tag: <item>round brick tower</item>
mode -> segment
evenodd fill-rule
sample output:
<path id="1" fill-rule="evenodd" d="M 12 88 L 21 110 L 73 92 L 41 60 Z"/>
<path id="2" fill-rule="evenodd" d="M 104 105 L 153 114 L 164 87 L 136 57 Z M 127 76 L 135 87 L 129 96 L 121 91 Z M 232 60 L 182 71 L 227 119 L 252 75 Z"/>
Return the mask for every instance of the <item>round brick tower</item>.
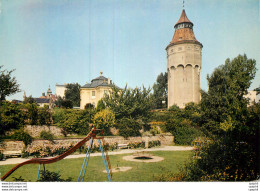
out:
<path id="1" fill-rule="evenodd" d="M 201 59 L 201 53 L 202 45 L 195 37 L 193 30 L 193 24 L 188 18 L 185 12 L 185 9 L 183 8 L 180 19 L 178 21 L 174 26 L 175 30 L 172 40 L 166 48 L 167 54 L 167 61 L 168 83 L 168 108 L 175 104 L 181 108 L 184 108 L 186 103 L 193 102 L 198 103 L 200 100 L 200 81 Z"/>

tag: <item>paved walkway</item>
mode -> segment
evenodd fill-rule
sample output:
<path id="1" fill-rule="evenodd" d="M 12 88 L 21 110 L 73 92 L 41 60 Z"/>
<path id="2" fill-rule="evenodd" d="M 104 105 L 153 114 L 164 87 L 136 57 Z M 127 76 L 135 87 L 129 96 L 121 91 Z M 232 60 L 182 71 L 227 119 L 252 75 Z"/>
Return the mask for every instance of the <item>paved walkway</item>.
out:
<path id="1" fill-rule="evenodd" d="M 113 155 L 126 154 L 138 152 L 143 151 L 184 151 L 193 150 L 193 147 L 183 146 L 165 146 L 163 147 L 157 148 L 139 149 L 124 149 L 113 151 L 108 152 L 108 155 Z M 16 164 L 21 163 L 28 160 L 29 159 L 19 158 L 11 158 L 4 161 L 0 161 L 0 165 Z M 80 158 L 85 157 L 85 154 L 76 154 L 74 155 L 70 155 L 64 158 L 67 159 L 76 158 Z M 97 156 L 101 156 L 101 153 L 91 153 L 90 157 Z"/>

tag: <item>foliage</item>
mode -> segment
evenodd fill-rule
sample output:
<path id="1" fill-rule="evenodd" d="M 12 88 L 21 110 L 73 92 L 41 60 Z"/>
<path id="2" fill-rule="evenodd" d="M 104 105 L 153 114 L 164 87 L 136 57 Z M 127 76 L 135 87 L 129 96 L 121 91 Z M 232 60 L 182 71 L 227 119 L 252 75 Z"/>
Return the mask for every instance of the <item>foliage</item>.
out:
<path id="1" fill-rule="evenodd" d="M 71 148 L 72 146 L 71 144 L 67 143 L 62 143 L 54 144 L 53 142 L 47 141 L 46 142 L 40 143 L 35 142 L 27 147 L 23 152 L 22 157 L 27 157 L 31 156 L 39 158 L 40 157 L 45 157 L 59 155 L 65 152 Z"/>
<path id="2" fill-rule="evenodd" d="M 186 104 L 184 109 L 181 109 L 176 105 L 171 106 L 167 112 L 168 114 L 168 118 L 166 121 L 165 128 L 164 130 L 171 132 L 174 136 L 174 140 L 176 144 L 185 145 L 190 145 L 195 138 L 204 134 L 201 130 L 199 122 L 200 122 L 201 110 L 199 105 L 192 102 Z"/>
<path id="3" fill-rule="evenodd" d="M 98 112 L 105 109 L 106 107 L 104 102 L 102 98 L 101 100 L 98 101 L 97 106 L 97 110 Z"/>
<path id="4" fill-rule="evenodd" d="M 135 120 L 136 119 L 128 118 L 124 118 L 120 119 L 117 125 L 117 127 L 119 130 L 119 135 L 124 137 L 125 138 L 132 136 L 139 136 L 141 135 L 139 129 L 140 131 L 141 127 L 140 123 Z"/>
<path id="5" fill-rule="evenodd" d="M 80 106 L 80 90 L 81 86 L 77 83 L 70 83 L 72 84 L 68 84 L 66 85 L 65 96 L 65 100 L 70 100 L 72 102 L 73 106 L 78 107 Z"/>
<path id="6" fill-rule="evenodd" d="M 72 181 L 72 178 L 70 177 L 66 179 L 59 178 L 62 176 L 60 174 L 56 172 L 52 172 L 48 170 L 40 170 L 40 177 L 38 181 L 41 182 L 68 182 Z"/>
<path id="7" fill-rule="evenodd" d="M 42 132 L 41 130 L 40 137 L 40 138 L 51 141 L 51 143 L 54 139 L 54 136 L 50 131 L 48 132 L 44 130 Z"/>
<path id="8" fill-rule="evenodd" d="M 152 106 L 152 100 L 150 94 L 150 89 L 142 88 L 128 89 L 126 85 L 124 89 L 120 89 L 114 86 L 113 85 L 111 93 L 110 94 L 106 94 L 103 100 L 106 106 L 107 107 L 112 110 L 115 115 L 116 120 L 128 117 L 126 118 L 140 119 L 140 118 L 145 120 L 150 114 L 150 110 Z"/>
<path id="9" fill-rule="evenodd" d="M 168 86 L 168 76 L 167 72 L 163 73 L 165 74 L 161 73 L 157 76 L 156 83 L 154 83 L 153 87 L 153 91 L 154 107 L 157 108 L 167 108 Z M 164 101 L 165 101 L 165 105 L 161 102 Z"/>
<path id="10" fill-rule="evenodd" d="M 15 182 L 24 182 L 25 181 L 22 177 L 22 176 L 17 177 L 19 178 L 13 177 L 12 177 Z"/>
<path id="11" fill-rule="evenodd" d="M 50 126 L 52 121 L 52 116 L 50 111 L 48 107 L 43 107 L 45 108 L 38 108 L 38 124 L 41 125 L 45 125 Z"/>
<path id="12" fill-rule="evenodd" d="M 26 147 L 30 144 L 31 144 L 33 139 L 28 133 L 21 129 L 20 130 L 16 130 L 12 135 L 11 137 L 16 140 L 20 141 L 24 141 L 22 142 L 24 143 Z"/>
<path id="13" fill-rule="evenodd" d="M 8 131 L 13 129 L 17 129 L 24 126 L 24 117 L 23 113 L 17 104 L 15 104 L 8 102 L 2 102 L 0 106 L 0 134 L 3 135 Z"/>
<path id="14" fill-rule="evenodd" d="M 26 104 L 27 110 L 27 114 L 28 120 L 30 125 L 37 125 L 38 123 L 38 107 L 35 103 L 29 104 L 30 103 Z"/>
<path id="15" fill-rule="evenodd" d="M 201 109 L 201 118 L 200 123 L 206 132 L 212 137 L 212 141 L 202 147 L 200 155 L 201 159 L 192 161 L 186 164 L 184 168 L 180 173 L 173 176 L 170 180 L 187 181 L 249 181 L 258 179 L 260 174 L 259 169 L 259 133 L 260 107 L 259 103 L 248 107 L 248 100 L 244 98 L 255 74 L 256 70 L 255 66 L 256 62 L 252 59 L 247 59 L 246 55 L 242 56 L 240 55 L 231 61 L 227 59 L 225 64 L 216 69 L 208 78 L 209 88 L 208 92 L 202 92 Z"/>
<path id="16" fill-rule="evenodd" d="M 148 144 L 148 148 L 157 147 L 157 146 L 161 146 L 161 142 L 158 140 L 156 141 L 149 141 Z"/>
<path id="17" fill-rule="evenodd" d="M 0 154 L 0 161 L 4 160 L 4 158 L 5 158 L 3 153 L 1 151 Z"/>
<path id="18" fill-rule="evenodd" d="M 110 133 L 110 128 L 111 128 L 114 126 L 115 122 L 115 116 L 113 112 L 108 109 L 104 109 L 104 110 L 98 112 L 94 115 L 93 120 L 94 126 L 98 129 L 102 129 L 104 134 L 104 135 L 108 135 L 112 133 Z"/>
<path id="19" fill-rule="evenodd" d="M 90 103 L 87 103 L 84 107 L 84 109 L 94 109 L 94 105 Z"/>
<path id="20" fill-rule="evenodd" d="M 131 142 L 133 143 L 128 143 L 128 145 L 127 146 L 132 149 L 135 148 L 133 149 L 140 148 L 145 148 L 145 142 Z"/>
<path id="21" fill-rule="evenodd" d="M 151 123 L 158 122 L 165 122 L 170 119 L 174 116 L 174 113 L 169 111 L 153 111 L 152 113 L 151 111 L 151 115 L 150 119 Z"/>
<path id="22" fill-rule="evenodd" d="M 25 104 L 30 103 L 28 104 L 36 103 L 35 99 L 30 95 L 29 97 L 24 97 L 23 103 Z"/>
<path id="23" fill-rule="evenodd" d="M 73 102 L 70 100 L 64 99 L 59 96 L 57 100 L 55 101 L 55 105 L 60 108 L 64 108 L 68 109 L 73 108 Z"/>
<path id="24" fill-rule="evenodd" d="M 197 137 L 202 136 L 203 134 L 199 129 L 192 127 L 192 121 L 186 119 L 182 120 L 177 118 L 172 118 L 171 120 L 167 121 L 166 125 L 166 129 L 174 135 L 174 141 L 176 144 L 183 145 L 191 145 L 192 141 Z"/>
<path id="25" fill-rule="evenodd" d="M 16 78 L 11 76 L 14 71 L 14 70 L 9 71 L 5 70 L 1 70 L 1 68 L 4 66 L 0 66 L 0 105 L 2 101 L 6 99 L 6 96 L 9 96 L 14 94 L 18 92 L 20 92 L 19 85 L 16 80 Z"/>
<path id="26" fill-rule="evenodd" d="M 53 124 L 57 124 L 59 122 L 63 121 L 65 119 L 66 111 L 65 109 L 59 108 L 54 108 L 54 111 L 52 115 L 53 120 Z"/>
<path id="27" fill-rule="evenodd" d="M 255 92 L 256 90 L 256 95 L 259 95 L 260 93 L 260 86 L 254 89 Z"/>
<path id="28" fill-rule="evenodd" d="M 214 135 L 221 136 L 226 132 L 220 128 L 220 123 L 224 123 L 230 116 L 232 122 L 234 126 L 244 126 L 246 117 L 245 116 L 247 108 L 248 101 L 249 100 L 243 97 L 248 93 L 247 90 L 250 86 L 252 80 L 255 76 L 256 70 L 256 61 L 253 59 L 247 59 L 246 55 L 239 55 L 231 61 L 227 59 L 224 65 L 219 66 L 212 74 L 207 76 L 208 84 L 209 87 L 208 92 L 202 92 L 201 109 L 202 111 L 201 122 L 204 128 L 208 131 Z"/>
<path id="29" fill-rule="evenodd" d="M 88 133 L 89 131 L 89 123 L 92 123 L 92 116 L 94 116 L 95 112 L 94 110 L 55 110 L 54 116 L 54 120 L 58 127 L 62 128 L 62 132 L 64 135 L 65 136 L 70 133 L 82 134 L 84 135 Z"/>

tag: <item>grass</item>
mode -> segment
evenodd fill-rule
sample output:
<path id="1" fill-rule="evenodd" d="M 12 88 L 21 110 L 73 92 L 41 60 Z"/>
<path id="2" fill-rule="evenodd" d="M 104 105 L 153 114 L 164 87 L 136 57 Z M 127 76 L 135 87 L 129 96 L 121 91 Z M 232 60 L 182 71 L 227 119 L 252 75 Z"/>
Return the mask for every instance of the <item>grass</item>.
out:
<path id="1" fill-rule="evenodd" d="M 154 180 L 154 177 L 167 173 L 178 173 L 178 167 L 184 164 L 184 162 L 188 160 L 193 153 L 190 151 L 155 151 L 150 153 L 154 155 L 164 157 L 164 161 L 153 163 L 142 163 L 136 162 L 126 161 L 122 159 L 124 155 L 114 155 L 110 156 L 112 168 L 119 166 L 119 167 L 128 166 L 132 167 L 132 169 L 128 171 L 114 173 L 112 179 L 113 182 L 149 182 Z M 72 181 L 77 181 L 78 176 L 80 171 L 83 160 L 83 158 L 79 158 L 75 159 L 67 159 L 51 164 L 45 165 L 46 169 L 60 173 L 62 179 L 67 179 L 68 177 L 72 177 Z M 106 173 L 101 172 L 105 169 L 104 164 L 101 156 L 93 156 L 95 157 L 90 157 L 84 181 L 89 182 L 102 182 L 107 181 L 107 177 Z M 35 182 L 37 178 L 38 166 L 37 164 L 31 165 L 26 165 L 20 168 L 8 177 L 5 181 L 14 181 L 14 177 L 18 178 L 20 176 L 28 182 Z M 0 172 L 2 176 L 15 165 L 5 165 L 0 167 Z"/>

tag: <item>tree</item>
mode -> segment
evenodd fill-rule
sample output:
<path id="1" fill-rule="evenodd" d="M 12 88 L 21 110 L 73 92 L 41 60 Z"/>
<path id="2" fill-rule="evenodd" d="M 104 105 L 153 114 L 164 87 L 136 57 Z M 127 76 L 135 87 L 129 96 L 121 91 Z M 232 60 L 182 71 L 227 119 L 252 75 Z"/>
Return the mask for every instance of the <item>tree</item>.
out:
<path id="1" fill-rule="evenodd" d="M 8 131 L 14 129 L 19 129 L 19 128 L 24 126 L 24 118 L 25 118 L 22 111 L 17 104 L 15 104 L 8 102 L 3 102 L 0 108 L 0 134 L 3 135 Z"/>
<path id="2" fill-rule="evenodd" d="M 39 116 L 38 107 L 36 104 L 37 103 L 28 104 L 30 103 L 26 104 L 26 105 L 28 112 L 27 110 L 27 115 L 29 122 L 30 125 L 37 125 L 38 123 L 38 114 Z"/>
<path id="3" fill-rule="evenodd" d="M 243 96 L 247 94 L 247 90 L 250 86 L 251 82 L 255 76 L 256 70 L 256 61 L 253 59 L 249 59 L 244 55 L 240 55 L 230 61 L 228 58 L 224 64 L 219 67 L 207 78 L 209 86 L 208 92 L 202 92 L 201 109 L 202 113 L 201 120 L 201 124 L 211 136 L 212 140 L 202 147 L 200 160 L 194 160 L 185 165 L 184 171 L 174 177 L 170 180 L 189 181 L 246 181 L 257 180 L 260 174 L 259 169 L 259 128 L 260 104 L 255 104 L 247 108 L 248 100 Z"/>
<path id="4" fill-rule="evenodd" d="M 9 71 L 5 70 L 1 70 L 1 68 L 4 66 L 0 66 L 0 99 L 0 103 L 7 98 L 6 97 L 14 94 L 18 92 L 20 92 L 19 85 L 17 82 L 15 77 L 11 77 L 11 75 L 14 70 Z"/>
<path id="5" fill-rule="evenodd" d="M 208 92 L 203 91 L 202 94 L 201 106 L 202 114 L 202 119 L 201 123 L 207 130 L 216 135 L 221 135 L 224 133 L 222 129 L 219 128 L 220 123 L 224 123 L 230 116 L 232 122 L 234 126 L 242 126 L 245 122 L 245 115 L 247 111 L 248 100 L 243 96 L 248 93 L 247 91 L 251 84 L 252 79 L 255 77 L 256 69 L 256 61 L 253 59 L 247 59 L 246 55 L 239 55 L 231 61 L 227 59 L 224 65 L 219 66 L 212 74 L 207 76 L 208 84 L 209 87 Z"/>
<path id="6" fill-rule="evenodd" d="M 94 115 L 93 120 L 94 126 L 98 129 L 102 129 L 104 133 L 104 135 L 110 135 L 110 128 L 112 128 L 114 126 L 115 122 L 115 116 L 112 111 L 109 110 L 109 109 L 105 109 L 101 111 L 100 111 Z"/>
<path id="7" fill-rule="evenodd" d="M 165 74 L 161 73 L 157 76 L 156 83 L 154 83 L 153 88 L 153 95 L 155 108 L 161 108 L 166 107 L 167 108 L 168 89 L 168 76 L 167 72 L 163 73 Z M 165 101 L 165 106 L 163 105 L 162 101 Z"/>
<path id="8" fill-rule="evenodd" d="M 149 115 L 150 115 L 150 111 L 152 106 L 152 101 L 150 93 L 151 89 L 142 88 L 128 89 L 126 85 L 124 89 L 120 89 L 114 86 L 113 85 L 112 91 L 103 98 L 103 100 L 106 106 L 107 107 L 112 110 L 115 115 L 116 119 L 120 119 L 125 117 L 129 118 L 146 120 Z"/>
<path id="9" fill-rule="evenodd" d="M 140 123 L 139 123 L 135 120 L 131 118 L 123 118 L 121 119 L 120 119 L 117 125 L 119 130 L 119 134 L 125 138 L 127 138 L 131 136 L 140 136 L 141 134 L 139 130 L 141 130 L 141 126 Z"/>
<path id="10" fill-rule="evenodd" d="M 97 106 L 97 111 L 100 111 L 106 108 L 105 104 L 103 100 L 104 99 L 102 99 L 98 101 Z"/>
<path id="11" fill-rule="evenodd" d="M 28 104 L 36 103 L 35 99 L 30 95 L 29 97 L 25 97 L 23 103 L 25 104 L 30 103 Z"/>
<path id="12" fill-rule="evenodd" d="M 66 87 L 65 96 L 65 100 L 69 100 L 72 101 L 73 105 L 73 106 L 78 107 L 80 106 L 80 90 L 81 86 L 77 83 L 70 83 L 72 84 L 67 84 Z"/>
<path id="13" fill-rule="evenodd" d="M 73 108 L 73 102 L 70 100 L 64 99 L 59 96 L 57 100 L 55 101 L 55 105 L 60 108 Z"/>
<path id="14" fill-rule="evenodd" d="M 257 96 L 259 93 L 260 95 L 260 86 L 254 89 L 254 91 L 256 91 Z"/>

